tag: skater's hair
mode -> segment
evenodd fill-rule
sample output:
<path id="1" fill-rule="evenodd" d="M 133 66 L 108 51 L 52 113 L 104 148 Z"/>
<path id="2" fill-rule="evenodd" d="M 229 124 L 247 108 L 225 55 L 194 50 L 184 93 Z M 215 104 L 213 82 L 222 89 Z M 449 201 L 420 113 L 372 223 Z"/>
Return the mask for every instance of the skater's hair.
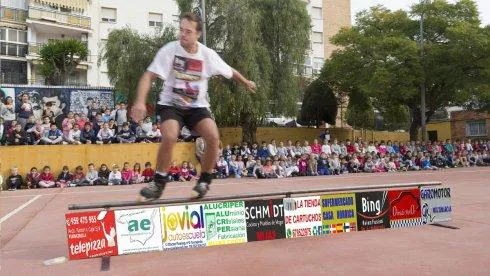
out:
<path id="1" fill-rule="evenodd" d="M 185 19 L 189 21 L 198 23 L 197 24 L 196 29 L 199 33 L 200 32 L 202 31 L 202 22 L 201 18 L 200 18 L 195 14 L 191 12 L 188 12 L 183 14 L 180 16 L 180 20 L 181 22 L 184 18 Z"/>

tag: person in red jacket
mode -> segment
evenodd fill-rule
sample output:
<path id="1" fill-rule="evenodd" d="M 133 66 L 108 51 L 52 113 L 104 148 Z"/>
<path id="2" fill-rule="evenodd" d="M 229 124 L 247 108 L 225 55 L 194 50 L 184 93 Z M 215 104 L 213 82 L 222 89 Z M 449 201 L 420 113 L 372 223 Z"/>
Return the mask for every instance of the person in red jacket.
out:
<path id="1" fill-rule="evenodd" d="M 45 166 L 43 169 L 43 171 L 40 176 L 39 186 L 42 188 L 51 188 L 55 187 L 55 183 L 53 174 L 51 173 L 50 168 L 49 166 Z"/>
<path id="2" fill-rule="evenodd" d="M 173 161 L 170 167 L 168 172 L 172 179 L 172 180 L 177 181 L 179 181 L 180 177 L 180 168 L 177 166 L 175 161 Z"/>
<path id="3" fill-rule="evenodd" d="M 152 182 L 154 178 L 155 171 L 151 168 L 151 164 L 150 162 L 146 162 L 145 165 L 145 169 L 142 174 L 142 175 L 144 178 L 144 182 L 147 183 Z"/>

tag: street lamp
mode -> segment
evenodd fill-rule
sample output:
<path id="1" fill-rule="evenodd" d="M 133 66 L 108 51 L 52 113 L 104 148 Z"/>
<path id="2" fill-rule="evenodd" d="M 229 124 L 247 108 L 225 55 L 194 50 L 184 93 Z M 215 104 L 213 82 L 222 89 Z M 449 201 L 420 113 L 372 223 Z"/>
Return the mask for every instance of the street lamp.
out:
<path id="1" fill-rule="evenodd" d="M 423 77 L 421 81 L 420 87 L 421 93 L 421 123 L 422 141 L 426 141 L 427 139 L 426 122 L 426 100 L 425 79 L 425 73 L 423 70 Z M 424 11 L 422 10 L 420 22 L 420 42 L 421 58 L 421 62 L 423 65 L 424 53 L 424 32 L 423 34 L 424 28 Z M 421 4 L 425 4 L 427 0 L 421 0 Z"/>
<path id="2" fill-rule="evenodd" d="M 206 15 L 205 4 L 205 0 L 201 0 L 200 7 L 198 7 L 194 9 L 194 13 L 198 13 L 201 18 L 202 24 L 202 33 L 203 43 L 205 46 L 207 42 L 206 41 Z"/>

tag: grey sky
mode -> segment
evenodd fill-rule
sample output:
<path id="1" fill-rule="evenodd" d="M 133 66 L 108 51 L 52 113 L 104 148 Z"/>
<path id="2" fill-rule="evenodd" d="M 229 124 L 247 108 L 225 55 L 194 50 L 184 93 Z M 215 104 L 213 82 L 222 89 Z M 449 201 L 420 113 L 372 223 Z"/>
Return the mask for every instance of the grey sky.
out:
<path id="1" fill-rule="evenodd" d="M 391 10 L 395 10 L 400 9 L 408 10 L 412 4 L 420 2 L 420 0 L 351 0 L 352 23 L 355 24 L 355 14 L 360 11 L 368 8 L 375 5 L 380 4 Z M 490 24 L 490 0 L 476 0 L 480 14 L 480 19 L 483 25 L 487 25 Z M 453 3 L 457 1 L 452 0 L 448 1 Z"/>

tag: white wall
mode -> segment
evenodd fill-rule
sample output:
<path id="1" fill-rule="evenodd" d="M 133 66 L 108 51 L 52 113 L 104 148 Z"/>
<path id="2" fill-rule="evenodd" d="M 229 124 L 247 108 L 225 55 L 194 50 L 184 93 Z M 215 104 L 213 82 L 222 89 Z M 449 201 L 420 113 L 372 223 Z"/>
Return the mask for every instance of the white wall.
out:
<path id="1" fill-rule="evenodd" d="M 307 9 L 311 19 L 311 34 L 313 35 L 314 32 L 324 33 L 324 22 L 325 18 L 323 18 L 323 9 L 324 9 L 322 0 L 311 0 L 307 5 Z M 314 66 L 315 58 L 319 58 L 324 59 L 324 53 L 325 41 L 319 43 L 313 42 L 313 38 L 314 37 L 310 36 L 311 45 L 311 49 L 308 54 L 311 59 L 311 66 Z M 321 18 L 317 18 L 312 16 L 312 11 L 314 7 L 322 7 L 322 14 Z"/>
<path id="2" fill-rule="evenodd" d="M 7 7 L 11 8 L 27 10 L 28 4 L 28 0 L 1 0 L 1 5 Z"/>
<path id="3" fill-rule="evenodd" d="M 103 71 L 107 71 L 105 64 L 97 65 L 97 58 L 103 46 L 102 40 L 106 39 L 111 30 L 123 28 L 128 26 L 136 30 L 140 33 L 145 33 L 150 34 L 155 32 L 155 28 L 149 26 L 148 21 L 149 12 L 162 14 L 163 20 L 163 24 L 177 24 L 172 21 L 175 20 L 174 15 L 179 15 L 178 7 L 174 0 L 162 0 L 158 1 L 152 0 L 124 1 L 118 0 L 93 0 L 89 12 L 92 22 L 92 33 L 89 37 L 89 47 L 94 61 L 88 73 L 88 84 L 94 86 L 110 86 L 107 76 Z M 102 7 L 117 9 L 116 23 L 101 22 L 101 13 Z"/>

